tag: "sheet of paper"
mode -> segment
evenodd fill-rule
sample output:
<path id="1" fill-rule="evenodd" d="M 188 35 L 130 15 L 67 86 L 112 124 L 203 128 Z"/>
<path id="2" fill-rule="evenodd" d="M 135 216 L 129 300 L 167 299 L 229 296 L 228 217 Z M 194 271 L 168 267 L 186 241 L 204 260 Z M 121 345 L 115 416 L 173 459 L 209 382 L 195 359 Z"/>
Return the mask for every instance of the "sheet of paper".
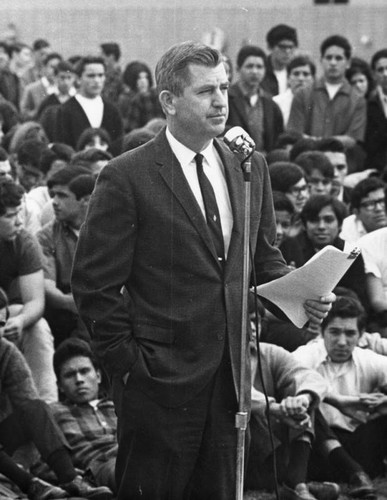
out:
<path id="1" fill-rule="evenodd" d="M 303 305 L 306 299 L 318 299 L 322 296 L 329 294 L 332 291 L 359 254 L 360 250 L 356 248 L 349 252 L 342 251 L 332 246 L 328 245 L 318 252 L 307 262 L 301 267 L 282 277 L 257 287 L 257 294 L 269 300 L 282 310 L 286 315 L 297 327 L 302 328 L 308 320 Z"/>

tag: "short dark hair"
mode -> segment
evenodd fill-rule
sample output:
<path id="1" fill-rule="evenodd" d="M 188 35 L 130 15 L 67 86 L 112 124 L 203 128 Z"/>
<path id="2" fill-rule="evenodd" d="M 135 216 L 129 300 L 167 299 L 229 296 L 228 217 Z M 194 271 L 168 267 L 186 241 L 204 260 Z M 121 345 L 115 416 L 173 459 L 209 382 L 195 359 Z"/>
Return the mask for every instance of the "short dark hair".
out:
<path id="1" fill-rule="evenodd" d="M 43 152 L 48 149 L 47 145 L 38 140 L 34 139 L 29 139 L 24 141 L 23 141 L 17 149 L 16 153 L 17 155 L 17 160 L 20 165 L 28 165 L 40 170 L 40 163 Z"/>
<path id="2" fill-rule="evenodd" d="M 188 73 L 188 69 L 190 64 L 216 68 L 222 61 L 222 54 L 217 50 L 204 44 L 190 41 L 186 41 L 172 46 L 166 51 L 157 63 L 155 72 L 157 87 L 159 93 L 164 90 L 167 90 L 178 96 L 181 95 L 187 83 Z"/>
<path id="3" fill-rule="evenodd" d="M 50 43 L 45 39 L 37 39 L 33 42 L 32 47 L 32 49 L 35 51 L 42 50 L 40 49 L 45 48 L 50 47 Z"/>
<path id="4" fill-rule="evenodd" d="M 287 67 L 287 74 L 290 75 L 292 71 L 293 70 L 301 66 L 309 66 L 312 75 L 314 78 L 316 71 L 316 66 L 314 62 L 313 62 L 311 58 L 305 55 L 299 55 L 301 56 L 297 56 L 291 60 Z"/>
<path id="5" fill-rule="evenodd" d="M 292 130 L 288 131 L 286 131 L 281 133 L 278 137 L 275 146 L 276 149 L 281 149 L 285 148 L 290 145 L 291 146 L 293 146 L 298 140 L 302 139 L 302 134 L 296 131 Z"/>
<path id="6" fill-rule="evenodd" d="M 272 194 L 273 194 L 273 200 L 274 210 L 277 211 L 285 211 L 292 215 L 294 214 L 295 210 L 293 205 L 285 193 L 278 191 L 274 190 Z"/>
<path id="7" fill-rule="evenodd" d="M 324 177 L 328 178 L 333 179 L 334 175 L 334 168 L 332 164 L 325 154 L 319 151 L 307 151 L 302 153 L 296 158 L 295 163 L 299 165 L 304 171 L 306 175 L 306 178 L 310 176 L 313 170 L 318 170 Z"/>
<path id="8" fill-rule="evenodd" d="M 280 24 L 271 28 L 268 32 L 266 36 L 267 45 L 272 48 L 283 40 L 290 40 L 294 42 L 295 46 L 298 46 L 298 42 L 297 33 L 296 29 L 285 24 Z"/>
<path id="9" fill-rule="evenodd" d="M 351 192 L 351 209 L 359 209 L 362 201 L 369 193 L 380 189 L 385 190 L 386 184 L 380 179 L 376 177 L 369 177 L 362 180 L 357 183 L 354 187 Z"/>
<path id="10" fill-rule="evenodd" d="M 137 90 L 137 83 L 139 76 L 141 72 L 145 72 L 147 75 L 150 87 L 154 86 L 153 85 L 153 80 L 151 71 L 148 65 L 140 61 L 132 61 L 126 66 L 122 76 L 123 82 L 132 90 L 136 92 Z"/>
<path id="11" fill-rule="evenodd" d="M 88 56 L 81 57 L 75 66 L 75 72 L 79 78 L 80 77 L 81 77 L 84 71 L 86 66 L 90 64 L 101 64 L 106 70 L 106 65 L 104 59 L 102 58 L 103 57 L 90 55 Z"/>
<path id="12" fill-rule="evenodd" d="M 286 193 L 296 184 L 303 178 L 305 177 L 304 172 L 301 167 L 292 162 L 280 161 L 272 163 L 269 167 L 269 173 L 271 181 L 272 189 L 285 193 Z"/>
<path id="13" fill-rule="evenodd" d="M 103 53 L 108 56 L 113 54 L 115 61 L 119 61 L 121 54 L 120 46 L 117 43 L 113 42 L 108 42 L 106 43 L 102 43 L 100 46 Z"/>
<path id="14" fill-rule="evenodd" d="M 98 161 L 108 160 L 106 161 L 112 160 L 112 155 L 108 151 L 104 151 L 97 148 L 89 148 L 89 149 L 77 152 L 73 157 L 71 161 L 71 165 L 84 167 L 87 168 L 92 164 Z"/>
<path id="15" fill-rule="evenodd" d="M 302 222 L 306 225 L 307 222 L 311 222 L 316 220 L 321 210 L 327 206 L 331 206 L 333 211 L 335 214 L 338 221 L 340 227 L 341 227 L 344 219 L 348 214 L 348 211 L 346 205 L 330 195 L 315 195 L 310 197 L 306 203 L 301 211 L 300 215 Z"/>
<path id="16" fill-rule="evenodd" d="M 44 59 L 43 64 L 46 66 L 51 60 L 55 59 L 59 59 L 60 62 L 61 60 L 62 62 L 63 58 L 59 53 L 55 52 L 50 52 Z"/>
<path id="17" fill-rule="evenodd" d="M 340 35 L 333 35 L 326 38 L 321 44 L 320 49 L 320 53 L 321 57 L 323 57 L 327 49 L 333 46 L 337 46 L 342 48 L 347 59 L 351 59 L 352 48 L 347 38 Z"/>
<path id="18" fill-rule="evenodd" d="M 16 208 L 22 203 L 22 199 L 24 194 L 24 190 L 22 186 L 18 184 L 16 184 L 14 180 L 3 176 L 0 180 L 0 216 L 2 216 L 6 213 L 8 208 Z"/>
<path id="19" fill-rule="evenodd" d="M 266 161 L 268 165 L 270 165 L 276 162 L 285 161 L 289 161 L 289 151 L 286 149 L 277 148 L 279 149 L 273 149 L 266 154 Z"/>
<path id="20" fill-rule="evenodd" d="M 4 161 L 8 160 L 9 157 L 7 152 L 4 148 L 0 146 L 0 162 L 4 162 Z"/>
<path id="21" fill-rule="evenodd" d="M 318 141 L 317 142 L 316 146 L 318 151 L 327 152 L 332 152 L 345 153 L 345 148 L 342 142 L 339 140 L 333 137 L 327 137 L 329 138 L 324 138 Z"/>
<path id="22" fill-rule="evenodd" d="M 323 333 L 328 326 L 336 317 L 345 319 L 346 318 L 357 318 L 357 324 L 360 334 L 364 331 L 366 324 L 366 314 L 364 309 L 360 302 L 356 299 L 352 297 L 348 296 L 337 296 L 336 301 L 332 305 L 332 307 L 322 322 L 322 329 Z"/>
<path id="23" fill-rule="evenodd" d="M 133 130 L 124 136 L 123 140 L 122 149 L 121 153 L 130 151 L 146 143 L 152 139 L 157 135 L 150 130 L 145 128 L 139 128 Z"/>
<path id="24" fill-rule="evenodd" d="M 80 136 L 77 143 L 76 148 L 77 151 L 82 151 L 89 142 L 96 137 L 98 137 L 102 140 L 107 143 L 108 147 L 111 147 L 112 141 L 110 135 L 104 128 L 97 128 L 89 127 L 84 130 Z"/>
<path id="25" fill-rule="evenodd" d="M 57 185 L 68 186 L 73 179 L 82 174 L 90 175 L 90 170 L 74 165 L 70 165 L 63 168 L 56 172 L 48 179 L 47 183 L 47 187 L 50 189 Z"/>
<path id="26" fill-rule="evenodd" d="M 387 58 L 387 48 L 384 48 L 379 50 L 375 53 L 374 54 L 371 59 L 371 69 L 374 70 L 375 70 L 376 63 L 380 60 L 378 59 Z"/>
<path id="27" fill-rule="evenodd" d="M 294 143 L 294 144 L 290 151 L 290 156 L 289 158 L 291 162 L 294 162 L 297 157 L 302 153 L 308 151 L 313 151 L 317 149 L 317 141 L 314 139 L 310 137 L 306 137 L 304 138 L 302 137 Z"/>
<path id="28" fill-rule="evenodd" d="M 54 74 L 57 75 L 61 72 L 71 73 L 75 73 L 75 70 L 73 66 L 70 62 L 61 60 L 57 65 L 54 70 Z"/>
<path id="29" fill-rule="evenodd" d="M 51 143 L 48 148 L 43 151 L 40 160 L 40 165 L 39 167 L 43 174 L 47 174 L 49 171 L 53 163 L 57 160 L 61 160 L 67 163 L 69 163 L 75 151 L 69 146 L 65 144 L 61 143 Z"/>
<path id="30" fill-rule="evenodd" d="M 53 357 L 53 361 L 54 371 L 58 381 L 60 380 L 61 369 L 66 362 L 75 357 L 85 357 L 89 358 L 95 369 L 99 369 L 99 365 L 97 359 L 94 354 L 89 344 L 85 341 L 81 339 L 75 338 L 68 338 L 61 343 L 56 349 Z"/>
<path id="31" fill-rule="evenodd" d="M 81 174 L 71 180 L 68 185 L 68 189 L 74 194 L 77 200 L 79 200 L 84 197 L 91 195 L 94 189 L 96 180 L 96 176 L 89 174 Z"/>
<path id="32" fill-rule="evenodd" d="M 19 53 L 20 53 L 22 49 L 26 48 L 30 50 L 31 50 L 31 48 L 30 46 L 26 44 L 21 42 L 17 42 L 9 46 L 9 48 L 11 56 L 12 57 L 14 52 Z"/>
<path id="33" fill-rule="evenodd" d="M 237 57 L 237 68 L 240 69 L 244 63 L 247 58 L 251 56 L 257 57 L 261 57 L 266 68 L 267 64 L 267 57 L 264 51 L 264 50 L 257 46 L 253 45 L 244 45 L 239 51 Z"/>

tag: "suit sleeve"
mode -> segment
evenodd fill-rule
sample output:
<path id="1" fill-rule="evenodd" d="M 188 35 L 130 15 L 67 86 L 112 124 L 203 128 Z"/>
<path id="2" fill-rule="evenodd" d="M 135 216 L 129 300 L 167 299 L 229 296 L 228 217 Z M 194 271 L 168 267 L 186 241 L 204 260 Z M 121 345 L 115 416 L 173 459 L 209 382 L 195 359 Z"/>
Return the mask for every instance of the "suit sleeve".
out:
<path id="1" fill-rule="evenodd" d="M 125 374 L 137 359 L 137 345 L 133 339 L 131 321 L 123 290 L 131 272 L 133 256 L 135 249 L 137 229 L 137 218 L 134 197 L 130 183 L 125 172 L 127 165 L 115 160 L 102 170 L 90 202 L 87 217 L 80 234 L 75 257 L 72 276 L 72 290 L 79 313 L 91 336 L 93 347 L 109 374 Z"/>
<path id="2" fill-rule="evenodd" d="M 367 117 L 366 108 L 366 102 L 364 98 L 362 98 L 357 100 L 347 132 L 347 134 L 354 139 L 359 142 L 363 142 L 365 137 L 366 121 Z"/>
<path id="3" fill-rule="evenodd" d="M 258 185 L 262 185 L 260 190 L 253 181 L 252 185 L 253 197 L 255 192 L 261 192 L 261 201 L 257 195 L 255 202 L 260 204 L 260 217 L 254 257 L 255 275 L 257 284 L 264 283 L 285 275 L 289 272 L 280 250 L 273 245 L 276 237 L 276 227 L 272 196 L 272 192 L 268 169 L 266 162 L 262 156 L 258 155 L 254 155 L 253 166 L 257 176 Z"/>

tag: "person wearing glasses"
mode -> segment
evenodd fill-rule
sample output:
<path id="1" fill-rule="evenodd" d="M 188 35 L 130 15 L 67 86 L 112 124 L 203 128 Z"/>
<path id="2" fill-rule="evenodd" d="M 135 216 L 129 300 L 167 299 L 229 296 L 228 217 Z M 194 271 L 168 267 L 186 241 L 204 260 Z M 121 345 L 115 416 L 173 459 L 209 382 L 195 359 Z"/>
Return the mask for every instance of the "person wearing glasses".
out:
<path id="1" fill-rule="evenodd" d="M 344 219 L 342 230 L 340 237 L 349 243 L 356 244 L 362 236 L 387 226 L 386 201 L 385 190 L 386 186 L 383 181 L 375 177 L 369 177 L 359 182 L 353 189 L 351 195 L 351 210 L 353 213 Z"/>
<path id="2" fill-rule="evenodd" d="M 297 33 L 296 29 L 284 24 L 279 24 L 270 29 L 266 36 L 267 45 L 270 52 L 268 59 L 265 78 L 262 83 L 262 88 L 273 97 L 286 91 L 288 84 L 288 78 L 287 67 L 293 58 L 298 45 Z"/>
<path id="3" fill-rule="evenodd" d="M 296 158 L 295 163 L 299 165 L 304 170 L 309 188 L 309 192 L 310 196 L 317 195 L 327 195 L 331 194 L 332 185 L 334 174 L 334 167 L 324 153 L 317 151 L 308 151 L 303 153 L 302 153 Z"/>

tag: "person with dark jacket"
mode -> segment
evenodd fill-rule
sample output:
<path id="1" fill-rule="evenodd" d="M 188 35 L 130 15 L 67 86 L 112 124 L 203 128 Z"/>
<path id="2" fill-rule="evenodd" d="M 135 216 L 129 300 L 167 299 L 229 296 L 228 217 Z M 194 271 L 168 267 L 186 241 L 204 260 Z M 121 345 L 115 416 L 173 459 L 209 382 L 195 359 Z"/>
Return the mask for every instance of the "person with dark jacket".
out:
<path id="1" fill-rule="evenodd" d="M 240 126 L 251 136 L 256 145 L 256 149 L 261 152 L 270 152 L 274 147 L 278 137 L 283 131 L 283 121 L 282 114 L 279 107 L 261 87 L 261 83 L 265 75 L 267 63 L 266 55 L 262 49 L 256 46 L 246 45 L 240 50 L 237 57 L 237 67 L 239 75 L 239 80 L 229 88 L 229 114 L 227 123 L 227 127 Z"/>

